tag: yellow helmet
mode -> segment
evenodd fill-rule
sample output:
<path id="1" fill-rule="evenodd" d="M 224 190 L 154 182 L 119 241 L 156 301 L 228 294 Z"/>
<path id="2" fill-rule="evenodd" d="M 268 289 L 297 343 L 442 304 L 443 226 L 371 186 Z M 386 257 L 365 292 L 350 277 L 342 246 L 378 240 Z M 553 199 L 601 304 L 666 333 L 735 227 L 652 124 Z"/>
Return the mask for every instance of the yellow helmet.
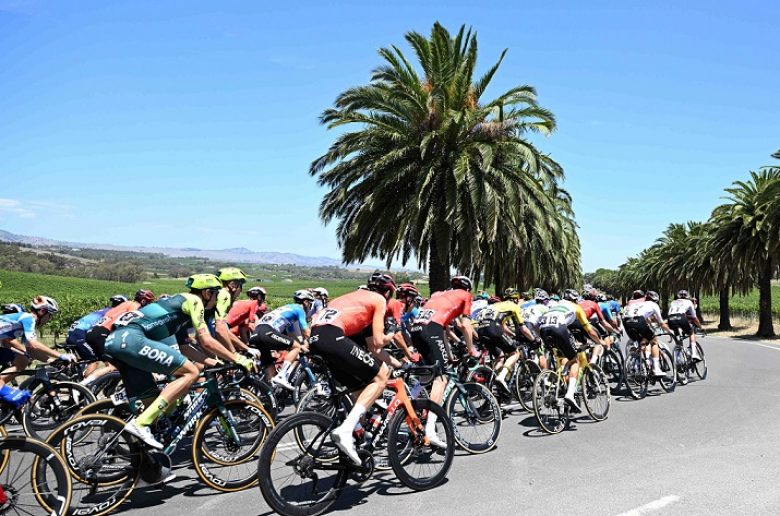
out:
<path id="1" fill-rule="evenodd" d="M 247 276 L 239 268 L 233 267 L 226 267 L 218 271 L 218 276 L 219 280 L 223 282 L 234 281 L 238 281 L 242 283 L 247 280 Z"/>

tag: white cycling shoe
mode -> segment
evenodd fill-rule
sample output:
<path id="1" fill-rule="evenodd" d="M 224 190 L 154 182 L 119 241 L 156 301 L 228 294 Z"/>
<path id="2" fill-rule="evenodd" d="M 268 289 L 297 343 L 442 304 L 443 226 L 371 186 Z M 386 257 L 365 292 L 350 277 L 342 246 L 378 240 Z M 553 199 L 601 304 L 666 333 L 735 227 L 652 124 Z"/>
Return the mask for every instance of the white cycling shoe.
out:
<path id="1" fill-rule="evenodd" d="M 335 445 L 356 465 L 360 466 L 362 462 L 355 448 L 354 438 L 350 435 L 345 435 L 337 429 L 330 434 Z"/>
<path id="2" fill-rule="evenodd" d="M 125 425 L 124 430 L 134 436 L 138 438 L 143 442 L 154 449 L 161 450 L 164 448 L 163 444 L 156 440 L 149 427 L 136 425 L 136 419 L 134 418 Z"/>
<path id="3" fill-rule="evenodd" d="M 288 379 L 281 376 L 282 375 L 278 375 L 273 377 L 271 381 L 272 385 L 281 387 L 285 389 L 290 391 L 294 391 L 295 387 L 290 383 Z"/>

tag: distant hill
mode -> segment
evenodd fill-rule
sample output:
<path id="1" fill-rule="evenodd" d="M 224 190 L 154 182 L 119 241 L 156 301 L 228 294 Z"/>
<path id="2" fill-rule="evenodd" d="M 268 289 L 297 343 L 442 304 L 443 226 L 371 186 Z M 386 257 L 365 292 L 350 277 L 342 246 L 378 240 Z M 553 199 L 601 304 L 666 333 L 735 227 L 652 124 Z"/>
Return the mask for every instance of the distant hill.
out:
<path id="1" fill-rule="evenodd" d="M 208 250 L 193 248 L 178 248 L 135 246 L 120 246 L 109 244 L 71 242 L 16 234 L 0 229 L 0 242 L 18 243 L 38 247 L 46 247 L 53 246 L 57 247 L 151 253 L 156 253 L 171 257 L 186 257 L 203 258 L 223 262 L 235 262 L 282 265 L 287 264 L 311 267 L 331 266 L 340 267 L 344 266 L 340 260 L 334 258 L 307 256 L 290 253 L 253 251 L 244 247 L 216 250 Z"/>

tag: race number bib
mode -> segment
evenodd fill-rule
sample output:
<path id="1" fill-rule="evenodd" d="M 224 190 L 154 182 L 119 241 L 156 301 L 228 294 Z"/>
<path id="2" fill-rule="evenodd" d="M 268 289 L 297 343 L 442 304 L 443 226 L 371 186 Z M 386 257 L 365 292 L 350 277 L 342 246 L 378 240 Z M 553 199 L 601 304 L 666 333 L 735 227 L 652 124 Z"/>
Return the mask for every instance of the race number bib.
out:
<path id="1" fill-rule="evenodd" d="M 338 310 L 327 308 L 320 311 L 317 316 L 317 324 L 331 324 L 337 319 L 340 314 Z"/>
<path id="2" fill-rule="evenodd" d="M 419 312 L 417 317 L 414 322 L 417 324 L 427 324 L 431 320 L 435 313 L 435 310 L 429 309 L 424 309 Z"/>
<path id="3" fill-rule="evenodd" d="M 555 326 L 566 325 L 567 314 L 562 312 L 549 312 L 540 317 L 540 326 Z"/>
<path id="4" fill-rule="evenodd" d="M 131 312 L 126 312 L 121 315 L 115 320 L 114 325 L 116 327 L 123 327 L 127 325 L 133 321 L 144 317 L 143 313 L 139 311 L 129 311 Z"/>

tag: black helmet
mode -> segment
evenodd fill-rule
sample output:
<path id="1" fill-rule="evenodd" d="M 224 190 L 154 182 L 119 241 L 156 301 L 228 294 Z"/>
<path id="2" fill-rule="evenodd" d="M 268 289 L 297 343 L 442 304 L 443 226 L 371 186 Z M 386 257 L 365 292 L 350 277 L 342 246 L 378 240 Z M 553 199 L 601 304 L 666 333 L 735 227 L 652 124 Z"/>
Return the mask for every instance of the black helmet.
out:
<path id="1" fill-rule="evenodd" d="M 390 274 L 378 272 L 374 272 L 370 277 L 367 284 L 369 290 L 371 290 L 384 293 L 389 291 L 393 294 L 397 289 L 394 279 Z"/>
<path id="2" fill-rule="evenodd" d="M 678 291 L 677 296 L 678 299 L 686 299 L 690 296 L 689 295 L 688 291 L 683 289 L 683 290 Z"/>
<path id="3" fill-rule="evenodd" d="M 636 289 L 632 294 L 632 299 L 639 299 L 646 296 L 645 292 L 639 289 Z"/>
<path id="4" fill-rule="evenodd" d="M 462 289 L 468 291 L 472 291 L 472 282 L 468 277 L 464 276 L 456 276 L 451 279 L 451 285 L 453 289 Z"/>
<path id="5" fill-rule="evenodd" d="M 574 289 L 566 289 L 563 295 L 563 299 L 574 302 L 576 302 L 580 296 L 579 295 L 578 291 Z"/>
<path id="6" fill-rule="evenodd" d="M 115 295 L 110 298 L 110 305 L 111 307 L 115 307 L 127 301 L 128 300 L 126 296 L 122 295 Z"/>
<path id="7" fill-rule="evenodd" d="M 646 296 L 646 300 L 658 303 L 660 297 L 658 293 L 654 291 L 647 291 Z"/>
<path id="8" fill-rule="evenodd" d="M 257 286 L 250 288 L 247 292 L 247 294 L 250 299 L 256 299 L 260 298 L 265 299 L 266 297 L 266 290 L 262 287 Z"/>

